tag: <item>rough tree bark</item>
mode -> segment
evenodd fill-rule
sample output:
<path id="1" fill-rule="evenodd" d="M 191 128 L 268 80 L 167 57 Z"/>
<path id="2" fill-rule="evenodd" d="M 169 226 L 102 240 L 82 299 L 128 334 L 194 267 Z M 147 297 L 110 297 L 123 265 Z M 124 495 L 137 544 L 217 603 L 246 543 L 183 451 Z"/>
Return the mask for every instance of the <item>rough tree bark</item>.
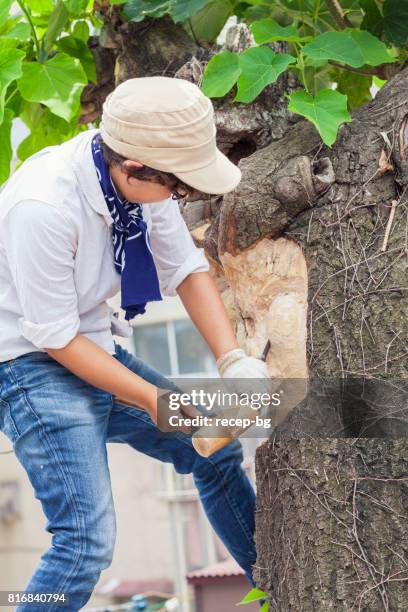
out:
<path id="1" fill-rule="evenodd" d="M 257 451 L 257 563 L 254 571 L 258 586 L 266 591 L 272 611 L 402 611 L 408 608 L 408 462 L 407 422 L 408 326 L 407 310 L 408 75 L 407 69 L 394 77 L 371 102 L 353 113 L 353 122 L 342 126 L 333 149 L 325 148 L 313 126 L 287 113 L 284 92 L 295 85 L 283 76 L 250 105 L 232 103 L 232 94 L 215 102 L 218 145 L 240 166 L 244 178 L 235 191 L 223 197 L 209 197 L 197 192 L 183 207 L 183 213 L 197 244 L 204 247 L 240 342 L 250 354 L 259 356 L 268 338 L 272 343 L 267 362 L 273 375 L 309 382 L 309 393 L 302 392 L 297 408 Z M 202 70 L 215 49 L 203 48 L 191 41 L 181 27 L 166 20 L 146 20 L 140 24 L 123 24 L 116 11 L 107 13 L 104 35 L 91 43 L 98 65 L 98 85 L 87 88 L 83 96 L 83 122 L 98 117 L 104 97 L 117 83 L 131 76 L 165 74 L 200 82 Z M 242 25 L 229 35 L 225 48 L 241 49 L 253 43 Z"/>
<path id="2" fill-rule="evenodd" d="M 301 150 L 291 149 L 290 156 L 306 155 L 317 169 L 325 158 L 331 161 L 334 182 L 320 197 L 313 196 L 303 210 L 290 219 L 283 233 L 302 247 L 308 270 L 308 297 L 307 358 L 312 385 L 316 385 L 319 393 L 309 396 L 272 440 L 263 445 L 257 452 L 258 497 L 257 502 L 257 584 L 268 592 L 272 610 L 380 610 L 403 611 L 408 606 L 408 537 L 405 520 L 408 514 L 407 411 L 407 342 L 408 338 L 407 299 L 407 153 L 408 73 L 407 69 L 392 80 L 371 103 L 353 113 L 353 123 L 342 127 L 333 151 L 311 144 L 307 125 L 299 124 L 287 132 L 284 139 L 257 153 L 268 160 L 296 140 L 296 135 L 303 131 Z M 286 212 L 288 206 L 278 197 Z"/>

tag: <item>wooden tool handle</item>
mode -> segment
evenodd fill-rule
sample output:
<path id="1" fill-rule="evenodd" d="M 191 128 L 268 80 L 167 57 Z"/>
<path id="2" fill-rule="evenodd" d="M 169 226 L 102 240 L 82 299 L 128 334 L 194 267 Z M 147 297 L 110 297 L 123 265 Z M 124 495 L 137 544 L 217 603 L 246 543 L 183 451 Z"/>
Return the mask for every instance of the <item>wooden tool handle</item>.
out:
<path id="1" fill-rule="evenodd" d="M 197 453 L 204 457 L 209 457 L 217 451 L 233 441 L 233 437 L 212 438 L 198 437 L 200 436 L 195 437 L 193 434 L 192 438 L 192 442 L 193 446 Z M 140 408 L 140 407 L 133 403 L 127 400 L 125 400 L 116 396 L 115 400 L 121 403 Z"/>
<path id="2" fill-rule="evenodd" d="M 197 453 L 204 457 L 208 457 L 210 456 L 233 441 L 233 437 L 213 438 L 195 437 L 193 434 L 192 441 L 193 446 Z"/>

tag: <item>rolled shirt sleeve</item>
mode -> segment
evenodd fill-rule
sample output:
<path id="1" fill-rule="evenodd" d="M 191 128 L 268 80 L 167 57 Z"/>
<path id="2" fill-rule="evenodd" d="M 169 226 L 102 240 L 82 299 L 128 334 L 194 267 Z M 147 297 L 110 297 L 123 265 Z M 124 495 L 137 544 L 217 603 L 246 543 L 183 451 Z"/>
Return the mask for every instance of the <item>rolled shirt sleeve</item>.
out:
<path id="1" fill-rule="evenodd" d="M 14 205 L 2 222 L 3 242 L 23 315 L 18 321 L 22 335 L 37 348 L 49 348 L 56 349 L 65 347 L 78 333 L 80 322 L 78 310 L 78 302 L 74 278 L 74 267 L 76 247 L 76 233 L 74 224 L 58 206 L 36 200 L 23 200 Z"/>
<path id="2" fill-rule="evenodd" d="M 190 274 L 196 272 L 209 271 L 210 267 L 203 249 L 196 246 L 180 211 L 177 201 L 168 198 L 164 202 L 149 204 L 149 213 L 152 223 L 149 240 L 159 279 L 161 293 L 166 296 L 177 296 L 176 287 Z"/>

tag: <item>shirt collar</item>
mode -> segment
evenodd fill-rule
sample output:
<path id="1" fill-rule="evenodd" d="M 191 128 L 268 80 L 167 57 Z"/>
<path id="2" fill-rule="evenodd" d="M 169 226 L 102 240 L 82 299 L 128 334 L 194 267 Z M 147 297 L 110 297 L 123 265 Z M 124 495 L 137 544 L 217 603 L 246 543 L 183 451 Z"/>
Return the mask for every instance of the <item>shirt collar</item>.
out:
<path id="1" fill-rule="evenodd" d="M 109 227 L 113 222 L 112 217 L 104 198 L 96 172 L 91 149 L 91 140 L 99 131 L 99 129 L 91 129 L 83 132 L 61 145 L 61 151 L 64 156 L 67 156 L 72 165 L 80 187 L 91 207 L 99 214 L 103 216 L 106 223 Z"/>

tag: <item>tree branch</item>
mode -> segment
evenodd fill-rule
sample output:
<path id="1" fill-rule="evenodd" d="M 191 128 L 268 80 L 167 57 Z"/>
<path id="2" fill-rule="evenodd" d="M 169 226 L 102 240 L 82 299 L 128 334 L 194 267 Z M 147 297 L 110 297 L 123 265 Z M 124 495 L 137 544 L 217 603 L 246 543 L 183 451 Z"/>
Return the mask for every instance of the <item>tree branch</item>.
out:
<path id="1" fill-rule="evenodd" d="M 344 15 L 343 10 L 338 0 L 326 0 L 327 6 L 331 15 L 338 27 L 342 30 L 348 27 L 353 27 L 347 16 Z"/>
<path id="2" fill-rule="evenodd" d="M 333 60 L 328 60 L 328 64 L 344 70 L 365 76 L 376 76 L 384 80 L 388 80 L 390 79 L 402 70 L 404 66 L 402 66 L 397 63 L 390 64 L 388 63 L 379 65 L 374 67 L 364 66 L 360 68 L 355 68 L 351 66 L 337 62 Z"/>

